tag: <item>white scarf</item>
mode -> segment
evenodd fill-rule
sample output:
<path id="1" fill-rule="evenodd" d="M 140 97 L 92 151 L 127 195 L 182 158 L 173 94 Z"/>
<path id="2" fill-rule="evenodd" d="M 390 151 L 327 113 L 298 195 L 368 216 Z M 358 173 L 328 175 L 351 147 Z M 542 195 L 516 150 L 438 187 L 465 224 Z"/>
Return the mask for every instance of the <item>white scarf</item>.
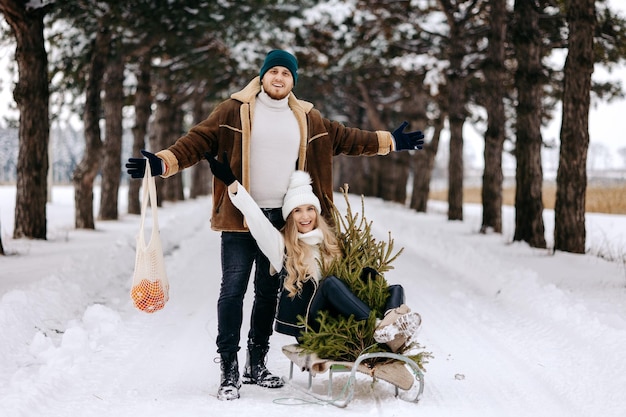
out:
<path id="1" fill-rule="evenodd" d="M 323 241 L 323 232 L 317 228 L 309 232 L 303 233 L 298 233 L 298 239 L 304 243 L 310 246 L 312 251 L 312 257 L 309 261 L 308 269 L 310 274 L 318 281 L 322 278 L 321 273 L 320 266 L 318 260 L 320 257 L 320 245 Z"/>
<path id="2" fill-rule="evenodd" d="M 321 244 L 323 240 L 323 235 L 322 231 L 318 228 L 317 228 L 305 233 L 298 233 L 298 239 L 307 244 L 313 246 Z"/>

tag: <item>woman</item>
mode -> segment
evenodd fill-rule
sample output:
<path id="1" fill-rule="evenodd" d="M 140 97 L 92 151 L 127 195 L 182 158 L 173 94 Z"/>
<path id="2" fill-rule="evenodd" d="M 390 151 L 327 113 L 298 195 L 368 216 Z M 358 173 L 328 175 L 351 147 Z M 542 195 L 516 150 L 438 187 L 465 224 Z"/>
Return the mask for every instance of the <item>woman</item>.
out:
<path id="1" fill-rule="evenodd" d="M 316 319 L 319 311 L 325 310 L 334 315 L 354 316 L 358 320 L 367 320 L 372 310 L 352 292 L 344 282 L 334 276 L 322 277 L 322 268 L 338 257 L 343 256 L 333 231 L 321 215 L 321 203 L 312 190 L 310 175 L 303 171 L 296 171 L 292 174 L 287 192 L 284 198 L 282 209 L 285 225 L 280 232 L 270 223 L 245 189 L 236 179 L 225 157 L 222 163 L 209 155 L 205 155 L 210 164 L 214 176 L 228 185 L 229 196 L 232 202 L 243 214 L 250 232 L 270 262 L 271 274 L 282 271 L 284 277 L 275 326 L 277 332 L 298 337 L 307 329 L 298 320 L 298 316 L 305 317 L 307 324 L 316 331 L 320 328 Z M 400 350 L 418 329 L 421 322 L 420 316 L 409 309 L 404 303 L 404 294 L 401 285 L 388 286 L 390 295 L 387 300 L 385 316 L 377 326 L 374 337 L 377 342 L 387 344 L 394 353 Z M 365 274 L 377 273 L 372 269 L 367 268 Z"/>

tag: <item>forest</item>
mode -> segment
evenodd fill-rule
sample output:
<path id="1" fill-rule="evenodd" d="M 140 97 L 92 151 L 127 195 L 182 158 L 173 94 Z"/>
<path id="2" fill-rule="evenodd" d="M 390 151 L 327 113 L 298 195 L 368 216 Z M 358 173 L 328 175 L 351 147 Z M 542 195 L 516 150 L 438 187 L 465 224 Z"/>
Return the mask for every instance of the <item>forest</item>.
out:
<path id="1" fill-rule="evenodd" d="M 471 124 L 484 134 L 481 232 L 502 233 L 503 154 L 510 153 L 515 159 L 515 239 L 541 249 L 546 247 L 543 219 L 541 150 L 548 146 L 559 146 L 555 210 L 554 249 L 582 254 L 585 249 L 585 192 L 587 185 L 586 161 L 589 148 L 588 119 L 591 99 L 607 100 L 624 95 L 619 83 L 592 83 L 593 66 L 614 67 L 626 59 L 626 20 L 601 0 L 358 0 L 302 1 L 153 0 L 101 1 L 90 0 L 38 1 L 0 0 L 2 42 L 14 46 L 17 80 L 13 93 L 18 112 L 18 154 L 14 161 L 16 177 L 15 238 L 46 239 L 46 204 L 50 173 L 49 152 L 65 152 L 72 165 L 76 228 L 95 229 L 95 219 L 114 220 L 118 218 L 118 194 L 125 160 L 142 149 L 163 150 L 209 114 L 211 109 L 256 76 L 266 53 L 275 47 L 292 51 L 299 60 L 299 76 L 295 96 L 313 103 L 326 117 L 357 128 L 388 131 L 405 120 L 427 134 L 424 149 L 368 158 L 335 157 L 333 172 L 336 187 L 349 182 L 351 192 L 408 205 L 412 209 L 425 212 L 442 132 L 449 133 L 447 177 L 448 221 L 463 220 L 464 156 L 464 125 Z M 187 175 L 158 180 L 159 201 L 184 200 L 186 187 L 190 198 L 211 193 L 208 164 L 197 164 Z M 82 132 L 66 131 L 81 138 L 84 144 L 79 154 L 76 149 L 51 149 L 51 126 L 69 113 L 80 118 Z M 559 144 L 545 143 L 540 128 L 557 116 L 562 117 Z M 139 181 L 129 182 L 128 212 L 139 213 Z M 94 213 L 94 191 L 97 180 L 100 193 L 99 213 Z M 129 137 L 132 146 L 123 149 L 123 137 Z M 562 63 L 548 58 L 555 54 L 565 57 Z"/>

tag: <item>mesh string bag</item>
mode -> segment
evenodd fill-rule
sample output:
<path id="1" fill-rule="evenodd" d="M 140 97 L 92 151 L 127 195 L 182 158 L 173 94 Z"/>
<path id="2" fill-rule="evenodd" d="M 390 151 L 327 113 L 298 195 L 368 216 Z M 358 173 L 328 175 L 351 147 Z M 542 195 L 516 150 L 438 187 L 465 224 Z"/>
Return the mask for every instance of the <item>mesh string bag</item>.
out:
<path id="1" fill-rule="evenodd" d="M 135 266 L 130 294 L 136 308 L 147 313 L 153 313 L 163 308 L 169 298 L 169 284 L 166 273 L 158 224 L 156 190 L 155 180 L 151 175 L 149 164 L 146 164 L 146 171 L 142 185 L 142 200 L 140 229 L 137 237 Z M 148 202 L 150 201 L 152 222 L 152 228 L 149 243 L 145 243 L 145 232 L 144 228 Z"/>

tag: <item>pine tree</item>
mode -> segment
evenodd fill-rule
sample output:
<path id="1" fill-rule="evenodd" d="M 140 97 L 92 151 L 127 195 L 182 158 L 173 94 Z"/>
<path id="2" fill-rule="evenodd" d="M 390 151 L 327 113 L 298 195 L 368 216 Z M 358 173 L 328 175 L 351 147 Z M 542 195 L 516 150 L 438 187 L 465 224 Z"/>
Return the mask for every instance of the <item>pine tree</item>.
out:
<path id="1" fill-rule="evenodd" d="M 320 324 L 320 331 L 314 331 L 309 325 L 300 340 L 301 347 L 308 351 L 315 352 L 319 357 L 332 360 L 354 362 L 362 353 L 390 351 L 386 344 L 378 344 L 373 337 L 377 319 L 382 317 L 388 294 L 388 284 L 383 274 L 394 267 L 390 264 L 402 253 L 403 248 L 394 253 L 394 242 L 390 233 L 386 242 L 376 240 L 371 233 L 372 222 L 368 222 L 364 214 L 364 197 L 361 198 L 361 215 L 352 211 L 348 197 L 348 184 L 341 188 L 347 206 L 346 215 L 342 218 L 336 206 L 332 205 L 337 237 L 344 256 L 335 260 L 325 268 L 322 266 L 323 277 L 334 275 L 347 284 L 351 291 L 370 307 L 371 311 L 370 317 L 364 321 L 357 320 L 353 317 L 334 317 L 322 311 L 316 319 Z M 422 368 L 432 354 L 423 351 L 409 357 Z M 364 268 L 372 268 L 378 273 L 363 273 Z M 415 341 L 412 350 L 422 348 Z M 305 322 L 301 317 L 301 323 Z"/>

